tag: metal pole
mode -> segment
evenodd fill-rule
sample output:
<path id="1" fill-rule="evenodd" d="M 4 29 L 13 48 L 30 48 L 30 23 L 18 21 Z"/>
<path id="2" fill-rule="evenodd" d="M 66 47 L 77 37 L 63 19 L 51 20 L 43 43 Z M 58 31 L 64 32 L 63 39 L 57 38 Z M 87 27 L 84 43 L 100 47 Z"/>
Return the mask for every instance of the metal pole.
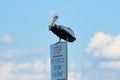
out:
<path id="1" fill-rule="evenodd" d="M 68 80 L 68 41 L 67 43 L 68 39 L 67 37 L 66 44 L 66 80 Z"/>

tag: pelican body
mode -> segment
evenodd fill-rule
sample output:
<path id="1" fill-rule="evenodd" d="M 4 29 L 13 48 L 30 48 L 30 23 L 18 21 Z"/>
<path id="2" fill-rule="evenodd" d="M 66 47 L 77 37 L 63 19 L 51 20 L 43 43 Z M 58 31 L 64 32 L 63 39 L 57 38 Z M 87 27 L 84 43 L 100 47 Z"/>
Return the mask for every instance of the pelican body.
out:
<path id="1" fill-rule="evenodd" d="M 72 42 L 76 40 L 75 36 L 72 30 L 71 29 L 71 28 L 60 25 L 56 25 L 56 24 L 53 26 L 49 26 L 49 30 L 50 30 L 60 38 L 59 43 L 61 39 L 63 39 L 69 42 Z"/>

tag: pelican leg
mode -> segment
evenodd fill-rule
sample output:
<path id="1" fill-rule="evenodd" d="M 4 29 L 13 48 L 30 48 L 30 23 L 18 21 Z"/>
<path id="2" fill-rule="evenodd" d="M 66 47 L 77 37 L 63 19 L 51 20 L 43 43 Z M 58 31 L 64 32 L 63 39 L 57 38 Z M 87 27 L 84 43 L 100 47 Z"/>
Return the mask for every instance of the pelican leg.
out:
<path id="1" fill-rule="evenodd" d="M 68 36 L 66 41 L 68 42 Z"/>
<path id="2" fill-rule="evenodd" d="M 59 38 L 59 40 L 56 44 L 60 42 L 61 42 L 61 38 Z"/>
<path id="3" fill-rule="evenodd" d="M 59 38 L 59 43 L 61 40 L 61 38 Z"/>

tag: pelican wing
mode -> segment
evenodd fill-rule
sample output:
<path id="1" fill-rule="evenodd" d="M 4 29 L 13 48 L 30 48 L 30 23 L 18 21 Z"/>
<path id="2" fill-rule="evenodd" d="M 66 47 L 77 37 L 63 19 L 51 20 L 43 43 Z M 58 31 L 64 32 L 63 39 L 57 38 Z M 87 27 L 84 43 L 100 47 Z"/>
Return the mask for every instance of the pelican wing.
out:
<path id="1" fill-rule="evenodd" d="M 62 26 L 60 28 L 64 30 L 72 36 L 75 37 L 75 35 L 71 28 L 69 27 L 64 26 L 60 25 L 58 26 Z"/>

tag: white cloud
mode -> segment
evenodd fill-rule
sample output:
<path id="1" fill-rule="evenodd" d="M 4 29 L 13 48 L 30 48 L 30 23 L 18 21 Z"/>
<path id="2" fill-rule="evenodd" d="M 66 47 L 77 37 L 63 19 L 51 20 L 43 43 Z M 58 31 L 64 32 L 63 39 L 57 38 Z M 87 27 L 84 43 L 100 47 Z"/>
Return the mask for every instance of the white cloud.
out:
<path id="1" fill-rule="evenodd" d="M 3 63 L 5 62 L 0 61 L 0 80 L 8 80 L 13 77 L 13 74 L 10 73 L 13 71 L 14 67 L 14 63 L 10 62 Z"/>
<path id="2" fill-rule="evenodd" d="M 50 59 L 45 60 L 47 61 L 41 60 L 37 60 L 31 63 L 31 62 L 16 63 L 14 62 L 6 62 L 0 61 L 0 80 L 50 80 L 50 69 L 49 71 L 50 67 Z M 73 67 L 72 72 L 71 70 L 68 74 L 69 78 L 69 80 L 80 80 L 81 78 L 82 73 L 76 70 L 76 67 Z M 77 64 L 74 64 L 76 63 L 72 64 L 74 66 Z"/>
<path id="3" fill-rule="evenodd" d="M 99 32 L 95 34 L 91 40 L 86 51 L 89 53 L 92 53 L 95 58 L 99 58 L 102 57 L 112 59 L 120 58 L 120 35 L 114 37 L 114 36 L 107 34 L 106 34 L 102 32 Z"/>
<path id="4" fill-rule="evenodd" d="M 22 55 L 23 54 L 29 53 L 25 50 L 21 49 L 6 49 L 0 52 L 0 57 L 10 58 Z"/>
<path id="5" fill-rule="evenodd" d="M 48 69 L 49 59 L 45 60 L 46 61 L 42 60 L 37 60 L 31 63 L 31 62 L 16 63 L 14 62 L 6 62 L 0 61 L 0 80 L 50 80 L 50 71 Z M 103 70 L 105 71 L 101 70 L 88 70 L 84 72 L 83 70 L 82 72 L 78 70 L 79 66 L 75 63 L 69 64 L 72 65 L 68 67 L 71 67 L 71 71 L 69 71 L 68 76 L 68 80 L 118 80 L 120 79 L 119 74 L 120 74 L 119 71 L 113 71 L 115 70 L 108 71 L 110 72 Z M 102 62 L 98 65 L 103 68 L 108 68 L 115 67 L 113 68 L 119 69 L 120 65 L 120 62 L 112 62 L 108 63 L 106 62 Z M 23 72 L 20 71 L 23 70 Z M 26 72 L 29 71 L 31 72 Z"/>
<path id="6" fill-rule="evenodd" d="M 4 36 L 0 38 L 0 42 L 4 43 L 8 43 L 12 42 L 12 40 L 11 36 L 7 35 Z"/>
<path id="7" fill-rule="evenodd" d="M 33 55 L 45 53 L 47 52 L 43 49 L 34 49 L 30 50 L 24 49 L 6 49 L 0 52 L 0 57 L 3 58 L 10 58 L 19 57 L 23 55 Z"/>
<path id="8" fill-rule="evenodd" d="M 42 61 L 36 61 L 33 65 L 33 69 L 37 72 L 43 72 L 47 69 L 46 68 L 45 66 L 46 66 L 44 62 Z"/>
<path id="9" fill-rule="evenodd" d="M 70 72 L 68 76 L 69 76 L 68 79 L 69 80 L 81 80 L 82 74 L 81 72 Z"/>
<path id="10" fill-rule="evenodd" d="M 45 69 L 49 67 L 46 67 L 46 65 L 48 61 L 38 60 L 32 63 L 29 62 L 25 63 L 19 63 L 19 64 L 12 62 L 6 62 L 0 61 L 0 80 L 50 80 L 50 76 L 49 72 L 46 72 Z M 20 71 L 24 70 L 23 71 L 23 72 Z M 26 71 L 31 71 L 29 72 Z M 46 76 L 47 74 L 47 78 Z"/>
<path id="11" fill-rule="evenodd" d="M 80 70 L 81 67 L 77 64 L 73 62 L 70 64 L 69 65 L 68 70 L 69 68 L 68 76 L 68 80 L 81 80 L 82 74 L 82 72 Z"/>
<path id="12" fill-rule="evenodd" d="M 78 65 L 73 62 L 72 62 L 69 67 L 70 71 L 75 71 L 77 69 Z"/>
<path id="13" fill-rule="evenodd" d="M 91 71 L 84 72 L 84 74 L 82 74 L 82 79 L 80 80 L 119 80 L 120 78 L 119 76 L 120 72 L 118 71 L 119 72 L 115 71 L 107 71 L 103 70 L 105 71 L 101 70 L 97 70 L 99 71 L 93 70 Z"/>
<path id="14" fill-rule="evenodd" d="M 19 70 L 20 69 L 30 69 L 31 68 L 31 64 L 29 63 L 21 63 L 23 64 L 18 64 L 16 68 Z"/>
<path id="15" fill-rule="evenodd" d="M 46 70 L 45 68 L 46 72 L 50 72 L 50 68 L 51 64 L 50 63 L 50 58 L 48 58 L 45 66 L 46 68 Z"/>
<path id="16" fill-rule="evenodd" d="M 120 61 L 110 61 L 108 62 L 100 62 L 98 65 L 99 68 L 108 69 L 120 69 Z"/>

